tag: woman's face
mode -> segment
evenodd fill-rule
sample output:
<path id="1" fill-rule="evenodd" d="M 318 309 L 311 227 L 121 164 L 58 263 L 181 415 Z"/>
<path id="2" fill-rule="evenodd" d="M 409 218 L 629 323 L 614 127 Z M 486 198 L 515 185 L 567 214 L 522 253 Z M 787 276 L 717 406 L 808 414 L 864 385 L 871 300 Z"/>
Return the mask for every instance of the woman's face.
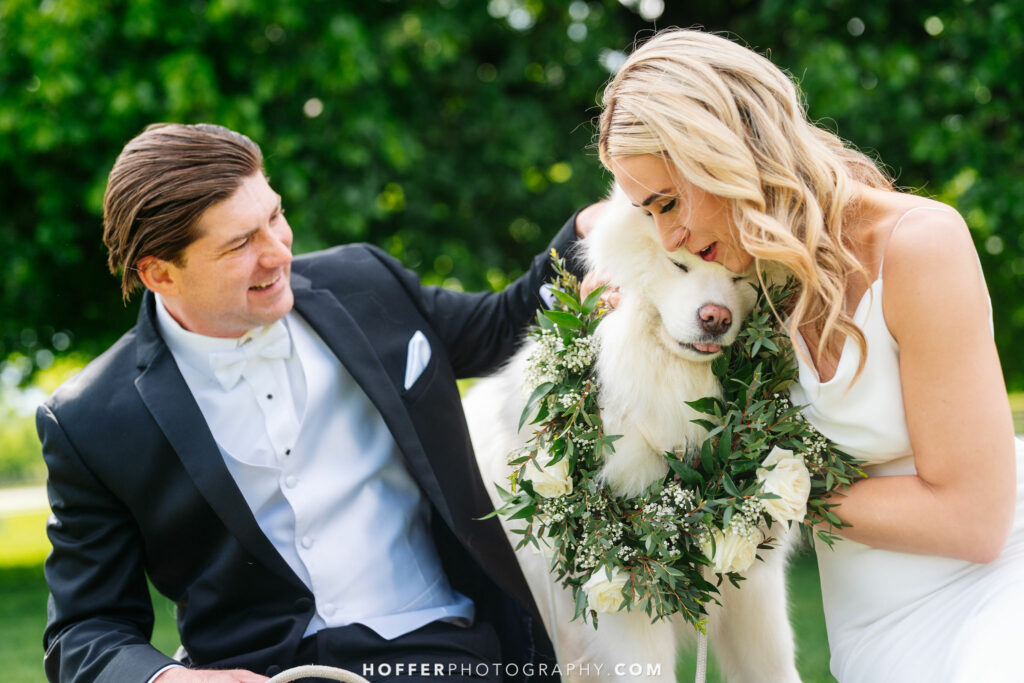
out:
<path id="1" fill-rule="evenodd" d="M 737 229 L 733 223 L 727 200 L 702 190 L 683 178 L 667 160 L 657 155 L 632 155 L 612 158 L 610 168 L 618 183 L 633 204 L 644 209 L 653 217 L 663 246 L 669 253 L 682 247 L 708 261 L 715 261 L 736 273 L 742 273 L 751 265 L 753 258 L 740 246 Z"/>

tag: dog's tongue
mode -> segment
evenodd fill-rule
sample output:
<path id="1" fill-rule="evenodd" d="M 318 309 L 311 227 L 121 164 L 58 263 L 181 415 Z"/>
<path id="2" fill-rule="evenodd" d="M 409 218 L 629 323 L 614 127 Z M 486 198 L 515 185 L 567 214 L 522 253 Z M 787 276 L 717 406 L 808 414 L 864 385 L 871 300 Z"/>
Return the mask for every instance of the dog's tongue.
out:
<path id="1" fill-rule="evenodd" d="M 707 353 L 712 353 L 717 352 L 721 350 L 721 346 L 717 344 L 709 343 L 694 343 L 693 346 L 696 350 Z"/>

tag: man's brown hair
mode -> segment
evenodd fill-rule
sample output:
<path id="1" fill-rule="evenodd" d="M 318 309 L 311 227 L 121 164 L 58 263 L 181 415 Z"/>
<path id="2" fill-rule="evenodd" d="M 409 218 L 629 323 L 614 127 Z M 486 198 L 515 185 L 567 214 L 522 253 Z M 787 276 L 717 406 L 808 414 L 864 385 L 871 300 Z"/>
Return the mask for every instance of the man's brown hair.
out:
<path id="1" fill-rule="evenodd" d="M 113 274 L 121 273 L 123 298 L 127 301 L 132 291 L 142 285 L 137 268 L 141 258 L 152 256 L 182 266 L 184 249 L 199 237 L 196 227 L 199 218 L 208 207 L 230 197 L 247 177 L 263 170 L 263 160 L 260 148 L 246 136 L 217 125 L 152 124 L 125 145 L 110 172 L 104 198 L 104 225 L 103 240 L 108 249 L 108 266 Z"/>

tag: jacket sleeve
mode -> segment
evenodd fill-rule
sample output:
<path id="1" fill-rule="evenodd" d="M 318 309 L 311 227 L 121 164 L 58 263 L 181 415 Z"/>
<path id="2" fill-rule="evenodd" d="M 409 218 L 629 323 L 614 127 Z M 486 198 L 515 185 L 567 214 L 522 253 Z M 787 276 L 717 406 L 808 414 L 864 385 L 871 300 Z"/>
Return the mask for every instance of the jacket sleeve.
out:
<path id="1" fill-rule="evenodd" d="M 37 427 L 48 471 L 47 491 L 52 512 L 46 531 L 53 548 L 44 566 L 50 594 L 44 639 L 46 675 L 50 682 L 145 683 L 155 672 L 175 661 L 150 645 L 154 616 L 142 562 L 142 542 L 132 517 L 85 466 L 50 406 L 45 404 L 37 410 Z"/>
<path id="2" fill-rule="evenodd" d="M 575 230 L 575 213 L 556 235 L 545 251 L 534 258 L 527 272 L 501 292 L 463 293 L 432 286 L 422 286 L 417 276 L 376 246 L 369 249 L 399 280 L 443 340 L 457 377 L 476 377 L 488 374 L 515 351 L 527 326 L 533 319 L 538 308 L 544 306 L 540 293 L 542 286 L 551 280 L 554 274 L 549 253 L 553 248 L 566 260 L 570 270 L 579 276 L 582 272 L 576 253 L 579 245 Z"/>

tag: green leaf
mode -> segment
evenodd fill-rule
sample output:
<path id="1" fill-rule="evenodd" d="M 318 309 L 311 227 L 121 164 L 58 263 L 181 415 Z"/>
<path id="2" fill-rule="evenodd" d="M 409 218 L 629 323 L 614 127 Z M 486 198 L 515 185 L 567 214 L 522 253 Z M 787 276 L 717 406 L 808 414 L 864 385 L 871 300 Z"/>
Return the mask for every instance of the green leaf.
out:
<path id="1" fill-rule="evenodd" d="M 587 600 L 586 593 L 580 588 L 576 588 L 575 599 L 575 609 L 573 619 L 574 620 L 581 617 L 585 614 L 587 607 Z"/>
<path id="2" fill-rule="evenodd" d="M 720 460 L 723 462 L 727 461 L 732 450 L 733 444 L 733 430 L 731 426 L 727 426 L 724 430 L 718 444 L 718 451 Z"/>
<path id="3" fill-rule="evenodd" d="M 588 314 L 592 313 L 600 300 L 601 296 L 606 289 L 606 285 L 602 285 L 597 289 L 590 293 L 582 303 L 582 309 L 583 313 Z"/>
<path id="4" fill-rule="evenodd" d="M 577 299 L 561 290 L 557 288 L 550 288 L 550 293 L 564 305 L 572 311 L 581 312 L 581 307 Z"/>
<path id="5" fill-rule="evenodd" d="M 531 518 L 536 515 L 536 506 L 529 502 L 526 503 L 510 513 L 506 516 L 509 520 L 524 519 Z"/>
<path id="6" fill-rule="evenodd" d="M 538 310 L 536 318 L 538 326 L 541 330 L 549 331 L 556 334 L 558 330 L 553 321 L 548 318 L 546 314 L 549 311 L 543 310 Z"/>
<path id="7" fill-rule="evenodd" d="M 742 498 L 742 494 L 738 490 L 729 473 L 725 473 L 723 477 L 723 486 L 728 494 L 736 498 Z"/>
<path id="8" fill-rule="evenodd" d="M 713 414 L 716 407 L 720 405 L 720 401 L 713 397 L 705 397 L 700 399 L 691 401 L 686 401 L 685 404 L 699 413 L 711 415 Z"/>
<path id="9" fill-rule="evenodd" d="M 541 399 L 545 397 L 554 387 L 554 383 L 549 382 L 545 382 L 536 387 L 530 396 L 522 412 L 518 427 L 520 431 L 527 421 L 533 409 Z"/>
<path id="10" fill-rule="evenodd" d="M 697 485 L 703 483 L 704 479 L 694 468 L 682 460 L 673 458 L 667 458 L 671 470 L 685 483 L 692 485 Z"/>
<path id="11" fill-rule="evenodd" d="M 707 440 L 702 445 L 700 450 L 702 469 L 709 474 L 715 471 L 714 460 L 711 441 Z"/>
<path id="12" fill-rule="evenodd" d="M 546 310 L 542 313 L 556 325 L 561 328 L 571 331 L 580 329 L 583 325 L 582 321 L 576 316 L 568 312 L 550 310 Z"/>

